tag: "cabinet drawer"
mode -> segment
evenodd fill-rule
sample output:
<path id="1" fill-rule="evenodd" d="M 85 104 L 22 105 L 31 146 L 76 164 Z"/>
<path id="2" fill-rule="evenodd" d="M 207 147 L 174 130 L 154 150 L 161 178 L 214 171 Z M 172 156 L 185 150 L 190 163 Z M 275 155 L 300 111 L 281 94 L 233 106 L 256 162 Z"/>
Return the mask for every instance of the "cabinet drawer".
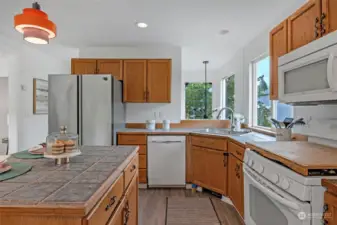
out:
<path id="1" fill-rule="evenodd" d="M 90 225 L 105 224 L 108 220 L 111 215 L 121 199 L 123 194 L 124 188 L 124 178 L 123 173 L 115 182 L 108 192 L 108 193 L 103 199 L 94 209 L 89 215 L 87 219 L 88 223 L 86 224 Z"/>
<path id="2" fill-rule="evenodd" d="M 121 134 L 119 135 L 118 136 L 118 144 L 121 145 L 146 145 L 147 140 L 146 135 L 139 135 L 125 134 Z"/>
<path id="3" fill-rule="evenodd" d="M 126 189 L 131 181 L 133 177 L 136 173 L 139 167 L 138 163 L 138 155 L 136 155 L 131 161 L 128 166 L 124 169 L 124 189 Z"/>
<path id="4" fill-rule="evenodd" d="M 139 183 L 147 183 L 147 170 L 145 169 L 139 169 Z"/>
<path id="5" fill-rule="evenodd" d="M 228 145 L 228 151 L 234 155 L 236 157 L 242 161 L 243 161 L 245 149 L 242 147 L 238 145 L 231 142 L 229 142 Z"/>
<path id="6" fill-rule="evenodd" d="M 145 145 L 139 145 L 139 154 L 142 155 L 146 155 L 147 153 L 147 146 Z"/>
<path id="7" fill-rule="evenodd" d="M 147 158 L 146 160 L 147 156 L 145 155 L 139 155 L 139 169 L 146 169 L 147 167 Z"/>
<path id="8" fill-rule="evenodd" d="M 227 149 L 227 140 L 225 139 L 220 139 L 208 137 L 202 137 L 192 136 L 192 145 L 197 146 L 208 148 L 216 149 L 224 151 L 228 150 Z"/>

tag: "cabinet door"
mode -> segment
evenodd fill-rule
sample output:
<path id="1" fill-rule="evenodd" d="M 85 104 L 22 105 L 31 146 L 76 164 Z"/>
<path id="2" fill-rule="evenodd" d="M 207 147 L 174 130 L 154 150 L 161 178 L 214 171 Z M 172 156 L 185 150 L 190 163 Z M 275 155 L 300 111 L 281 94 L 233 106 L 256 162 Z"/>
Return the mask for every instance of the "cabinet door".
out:
<path id="1" fill-rule="evenodd" d="M 244 196 L 243 171 L 242 162 L 232 155 L 229 156 L 228 175 L 228 195 L 232 201 L 234 205 L 241 215 L 243 218 L 244 214 Z"/>
<path id="2" fill-rule="evenodd" d="M 137 225 L 138 223 L 138 175 L 136 174 L 132 181 L 126 194 L 126 198 L 124 214 L 124 224 L 131 225 Z"/>
<path id="3" fill-rule="evenodd" d="M 147 79 L 147 102 L 154 103 L 170 103 L 171 101 L 171 60 L 148 60 L 147 63 L 148 74 Z"/>
<path id="4" fill-rule="evenodd" d="M 113 59 L 103 59 L 101 60 L 97 60 L 97 68 L 98 74 L 109 74 L 113 75 L 116 79 L 121 80 L 123 79 L 123 60 Z"/>
<path id="5" fill-rule="evenodd" d="M 123 198 L 115 212 L 113 214 L 112 218 L 108 221 L 107 225 L 124 225 L 124 213 L 125 199 Z"/>
<path id="6" fill-rule="evenodd" d="M 270 99 L 273 100 L 277 100 L 278 98 L 278 58 L 281 56 L 285 55 L 287 52 L 287 20 L 286 20 L 273 29 L 270 33 L 270 69 L 271 73 L 270 86 L 271 90 L 270 95 Z"/>
<path id="7" fill-rule="evenodd" d="M 327 17 L 324 19 L 323 18 L 323 22 L 325 26 L 325 28 L 324 26 L 325 31 L 322 31 L 322 35 L 324 35 L 334 31 L 337 30 L 337 1 L 335 0 L 322 0 L 322 10 L 323 14 Z"/>
<path id="8" fill-rule="evenodd" d="M 324 221 L 327 222 L 323 224 L 330 224 L 332 225 L 337 224 L 337 196 L 334 195 L 328 192 L 325 192 L 324 197 L 324 201 L 325 205 L 324 210 Z"/>
<path id="9" fill-rule="evenodd" d="M 146 76 L 147 72 L 146 65 L 147 64 L 146 60 L 124 60 L 123 86 L 123 98 L 124 102 L 142 103 L 146 102 Z"/>
<path id="10" fill-rule="evenodd" d="M 319 19 L 321 15 L 321 0 L 311 0 L 298 10 L 291 16 L 289 17 L 288 22 L 288 50 L 289 52 L 300 47 L 305 45 L 320 37 L 319 24 L 316 23 L 316 19 L 320 20 Z M 318 29 L 317 34 L 316 31 L 316 25 Z"/>
<path id="11" fill-rule="evenodd" d="M 73 59 L 72 58 L 71 63 L 72 74 L 94 74 L 97 72 L 96 67 L 97 61 L 94 59 Z"/>
<path id="12" fill-rule="evenodd" d="M 193 167 L 192 165 L 193 171 L 193 180 L 195 184 L 203 186 L 207 185 L 207 165 L 206 160 L 207 154 L 207 150 L 204 149 L 199 147 L 193 146 L 192 147 L 192 161 Z"/>
<path id="13" fill-rule="evenodd" d="M 224 156 L 224 152 L 215 150 L 207 149 L 207 159 L 207 168 L 208 186 L 214 191 L 221 194 L 226 195 L 227 195 L 227 174 L 228 156 Z"/>

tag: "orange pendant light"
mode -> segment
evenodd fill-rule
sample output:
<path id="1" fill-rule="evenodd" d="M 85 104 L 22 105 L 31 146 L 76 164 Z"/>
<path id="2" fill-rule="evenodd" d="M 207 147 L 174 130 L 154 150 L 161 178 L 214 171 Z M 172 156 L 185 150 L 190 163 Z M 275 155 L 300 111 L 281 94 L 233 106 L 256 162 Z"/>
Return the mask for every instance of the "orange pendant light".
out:
<path id="1" fill-rule="evenodd" d="M 49 44 L 49 39 L 56 38 L 56 26 L 53 22 L 48 19 L 48 15 L 45 12 L 41 11 L 40 5 L 36 1 L 31 8 L 27 8 L 23 9 L 23 13 L 21 14 L 15 15 L 14 19 L 14 23 L 15 29 L 19 32 L 23 34 L 23 38 L 27 41 L 34 44 Z"/>

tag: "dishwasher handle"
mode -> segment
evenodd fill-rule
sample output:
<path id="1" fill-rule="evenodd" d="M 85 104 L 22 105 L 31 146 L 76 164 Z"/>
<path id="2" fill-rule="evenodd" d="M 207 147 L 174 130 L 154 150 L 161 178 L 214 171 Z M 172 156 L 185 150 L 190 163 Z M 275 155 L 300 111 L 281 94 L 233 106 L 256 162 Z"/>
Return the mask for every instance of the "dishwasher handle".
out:
<path id="1" fill-rule="evenodd" d="M 161 143 L 165 144 L 176 143 L 184 143 L 184 141 L 151 141 L 151 143 Z"/>

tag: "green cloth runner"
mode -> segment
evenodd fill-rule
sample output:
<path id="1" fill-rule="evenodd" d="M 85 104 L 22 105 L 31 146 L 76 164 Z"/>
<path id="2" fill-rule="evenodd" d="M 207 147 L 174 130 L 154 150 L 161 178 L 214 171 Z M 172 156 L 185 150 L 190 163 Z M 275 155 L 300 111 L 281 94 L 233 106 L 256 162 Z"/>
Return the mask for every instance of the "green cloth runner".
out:
<path id="1" fill-rule="evenodd" d="M 13 157 L 20 159 L 35 159 L 44 158 L 44 156 L 42 153 L 41 155 L 31 154 L 28 152 L 28 150 L 24 151 L 23 151 L 12 154 Z"/>
<path id="2" fill-rule="evenodd" d="M 28 164 L 19 162 L 10 162 L 12 163 L 8 163 L 12 168 L 12 169 L 8 171 L 1 174 L 0 175 L 0 181 L 8 180 L 26 173 L 31 170 L 32 166 Z"/>

